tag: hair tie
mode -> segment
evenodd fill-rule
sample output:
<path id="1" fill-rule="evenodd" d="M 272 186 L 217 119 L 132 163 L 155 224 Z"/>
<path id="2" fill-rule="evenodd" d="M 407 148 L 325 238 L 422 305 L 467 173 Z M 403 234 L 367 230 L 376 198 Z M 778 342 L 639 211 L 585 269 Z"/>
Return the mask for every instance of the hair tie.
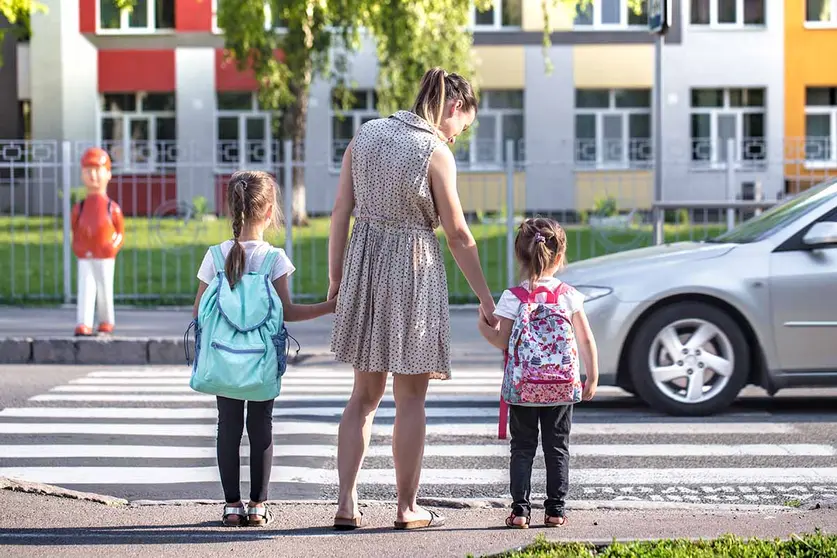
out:
<path id="1" fill-rule="evenodd" d="M 535 242 L 538 243 L 544 243 L 546 242 L 546 238 L 540 233 L 536 233 L 535 236 Z"/>
<path id="2" fill-rule="evenodd" d="M 243 191 L 246 191 L 247 189 L 247 183 L 245 180 L 241 179 L 238 184 L 241 186 Z"/>

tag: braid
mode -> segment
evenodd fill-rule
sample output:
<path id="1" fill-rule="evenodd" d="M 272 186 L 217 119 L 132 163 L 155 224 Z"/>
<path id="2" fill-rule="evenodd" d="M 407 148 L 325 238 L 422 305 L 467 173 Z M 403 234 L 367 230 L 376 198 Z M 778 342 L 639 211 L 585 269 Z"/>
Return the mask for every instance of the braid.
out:
<path id="1" fill-rule="evenodd" d="M 232 212 L 232 227 L 234 242 L 225 262 L 225 272 L 231 288 L 241 279 L 246 264 L 245 251 L 239 240 L 246 217 L 246 211 L 245 192 L 247 188 L 247 184 L 243 179 L 236 182 L 232 188 L 230 194 L 230 204 Z"/>

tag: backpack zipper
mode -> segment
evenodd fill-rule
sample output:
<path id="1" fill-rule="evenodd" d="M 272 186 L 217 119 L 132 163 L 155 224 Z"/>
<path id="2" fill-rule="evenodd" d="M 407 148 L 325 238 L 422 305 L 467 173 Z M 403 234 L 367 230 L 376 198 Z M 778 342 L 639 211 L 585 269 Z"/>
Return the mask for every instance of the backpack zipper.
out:
<path id="1" fill-rule="evenodd" d="M 238 349 L 226 346 L 214 340 L 211 344 L 212 348 L 218 349 L 235 354 L 260 354 L 264 353 L 264 349 L 253 348 L 249 349 Z"/>

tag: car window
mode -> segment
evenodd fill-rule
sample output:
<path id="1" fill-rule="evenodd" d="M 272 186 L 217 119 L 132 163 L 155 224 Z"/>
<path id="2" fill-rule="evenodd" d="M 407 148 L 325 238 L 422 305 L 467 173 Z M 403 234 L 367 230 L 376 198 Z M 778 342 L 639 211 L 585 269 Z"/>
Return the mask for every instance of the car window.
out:
<path id="1" fill-rule="evenodd" d="M 833 180 L 809 189 L 768 210 L 759 216 L 746 221 L 735 228 L 714 238 L 711 242 L 724 243 L 746 243 L 755 242 L 771 236 L 802 216 L 833 199 L 837 196 L 837 181 Z"/>

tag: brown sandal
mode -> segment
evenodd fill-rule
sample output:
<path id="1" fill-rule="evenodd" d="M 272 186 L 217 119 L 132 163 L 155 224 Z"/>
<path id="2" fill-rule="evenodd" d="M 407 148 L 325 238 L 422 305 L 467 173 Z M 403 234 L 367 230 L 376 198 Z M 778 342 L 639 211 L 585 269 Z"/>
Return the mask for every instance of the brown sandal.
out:
<path id="1" fill-rule="evenodd" d="M 566 516 L 561 512 L 558 516 L 550 516 L 545 514 L 544 519 L 544 527 L 558 527 L 562 526 L 566 524 L 567 520 Z"/>
<path id="2" fill-rule="evenodd" d="M 506 518 L 505 523 L 506 527 L 516 529 L 528 529 L 530 524 L 530 516 L 518 516 L 512 513 Z M 523 517 L 526 521 L 522 524 L 515 523 L 515 520 L 519 517 Z"/>
<path id="3" fill-rule="evenodd" d="M 429 519 L 416 520 L 407 522 L 397 521 L 394 522 L 394 529 L 399 530 L 409 530 L 429 528 L 437 527 L 445 525 L 446 521 L 445 517 L 432 510 L 428 509 L 430 515 Z"/>
<path id="4" fill-rule="evenodd" d="M 333 525 L 335 530 L 346 531 L 357 529 L 363 526 L 363 514 L 361 511 L 359 515 L 352 518 L 336 517 L 334 519 Z"/>

